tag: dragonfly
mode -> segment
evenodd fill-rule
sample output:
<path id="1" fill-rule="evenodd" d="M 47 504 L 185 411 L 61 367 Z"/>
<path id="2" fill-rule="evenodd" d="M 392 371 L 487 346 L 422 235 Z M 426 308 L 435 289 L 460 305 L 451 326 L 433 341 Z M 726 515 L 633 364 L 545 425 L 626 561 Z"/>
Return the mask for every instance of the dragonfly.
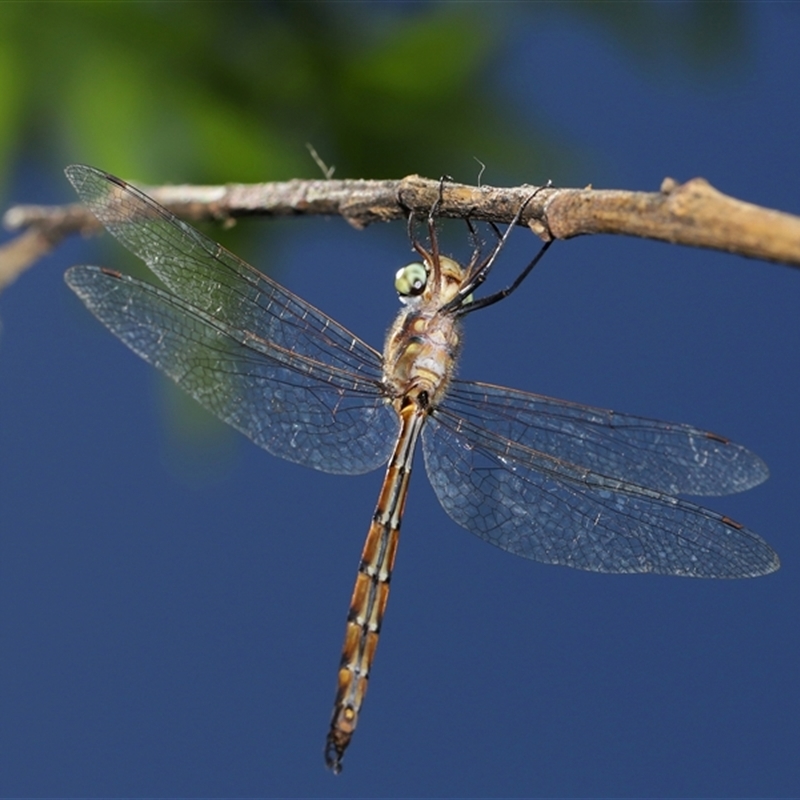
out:
<path id="1" fill-rule="evenodd" d="M 65 172 L 85 205 L 126 248 L 143 260 L 164 288 L 105 267 L 75 265 L 66 272 L 65 281 L 98 319 L 138 355 L 158 368 L 209 410 L 275 456 L 329 473 L 357 475 L 388 465 L 360 559 L 348 613 L 332 718 L 325 746 L 325 762 L 336 774 L 358 723 L 386 607 L 414 454 L 419 441 L 430 483 L 444 511 L 459 525 L 502 550 L 536 561 L 604 573 L 648 573 L 705 578 L 744 578 L 769 574 L 779 567 L 778 555 L 761 537 L 731 518 L 676 496 L 722 495 L 750 489 L 769 477 L 765 463 L 753 453 L 721 436 L 686 425 L 643 418 L 453 376 L 460 349 L 464 316 L 504 299 L 519 286 L 544 253 L 545 245 L 509 287 L 476 299 L 475 294 L 488 275 L 520 211 L 485 258 L 473 225 L 469 225 L 475 250 L 466 266 L 442 254 L 437 243 L 434 206 L 428 216 L 428 247 L 416 240 L 409 215 L 412 248 L 420 259 L 398 270 L 394 284 L 402 305 L 381 354 L 337 322 L 210 239 L 126 182 L 92 167 L 73 164 Z"/>

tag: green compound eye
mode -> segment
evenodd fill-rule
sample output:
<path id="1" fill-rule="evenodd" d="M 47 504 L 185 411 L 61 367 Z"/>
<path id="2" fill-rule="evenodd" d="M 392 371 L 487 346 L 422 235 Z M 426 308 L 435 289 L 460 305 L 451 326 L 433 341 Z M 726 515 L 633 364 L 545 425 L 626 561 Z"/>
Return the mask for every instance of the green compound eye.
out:
<path id="1" fill-rule="evenodd" d="M 395 287 L 398 293 L 402 296 L 416 296 L 420 294 L 424 291 L 427 280 L 427 271 L 422 263 L 412 263 L 401 268 L 397 271 L 395 279 Z"/>

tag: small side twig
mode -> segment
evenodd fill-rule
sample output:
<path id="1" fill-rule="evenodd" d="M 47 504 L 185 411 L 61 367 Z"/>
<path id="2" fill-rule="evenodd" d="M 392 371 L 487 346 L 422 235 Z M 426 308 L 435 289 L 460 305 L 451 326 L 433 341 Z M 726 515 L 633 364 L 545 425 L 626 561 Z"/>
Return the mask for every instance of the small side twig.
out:
<path id="1" fill-rule="evenodd" d="M 599 233 L 636 236 L 692 246 L 709 248 L 800 267 L 800 217 L 761 207 L 726 196 L 699 177 L 681 184 L 666 178 L 658 192 L 543 187 L 525 209 L 519 222 L 545 241 Z M 184 219 L 229 222 L 239 217 L 254 216 L 340 215 L 355 227 L 404 218 L 408 208 L 423 219 L 439 196 L 440 182 L 414 175 L 398 180 L 294 180 L 288 182 L 218 186 L 182 186 L 142 187 L 148 194 Z M 0 248 L 0 288 L 71 233 L 91 234 L 101 229 L 94 217 L 79 204 L 63 206 L 14 206 L 4 216 L 5 228 L 26 232 Z M 535 188 L 527 185 L 505 188 L 445 183 L 437 214 L 443 217 L 481 220 L 498 224 L 509 223 Z"/>

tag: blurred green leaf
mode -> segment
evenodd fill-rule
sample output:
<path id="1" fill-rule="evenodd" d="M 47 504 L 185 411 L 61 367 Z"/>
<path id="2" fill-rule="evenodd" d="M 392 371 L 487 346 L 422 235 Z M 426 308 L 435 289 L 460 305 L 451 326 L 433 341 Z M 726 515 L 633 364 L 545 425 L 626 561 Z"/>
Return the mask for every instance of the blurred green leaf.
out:
<path id="1" fill-rule="evenodd" d="M 0 185 L 2 185 L 9 158 L 2 158 L 6 154 L 10 154 L 16 149 L 21 132 L 23 111 L 24 79 L 18 51 L 12 39 L 0 27 Z"/>
<path id="2" fill-rule="evenodd" d="M 309 140 L 342 177 L 399 177 L 412 171 L 436 176 L 446 171 L 464 180 L 476 172 L 475 156 L 489 164 L 491 174 L 532 181 L 558 175 L 569 154 L 549 136 L 537 131 L 530 115 L 523 120 L 507 97 L 493 95 L 492 70 L 503 58 L 521 14 L 543 28 L 552 16 L 568 16 L 606 29 L 622 47 L 646 64 L 675 62 L 701 70 L 727 64 L 744 49 L 745 12 L 740 5 L 722 2 L 669 4 L 584 2 L 553 4 L 445 3 L 238 3 L 234 2 L 56 3 L 0 3 L 0 172 L 22 154 L 55 169 L 75 160 L 93 163 L 121 175 L 153 183 L 254 181 L 318 175 L 304 145 Z"/>

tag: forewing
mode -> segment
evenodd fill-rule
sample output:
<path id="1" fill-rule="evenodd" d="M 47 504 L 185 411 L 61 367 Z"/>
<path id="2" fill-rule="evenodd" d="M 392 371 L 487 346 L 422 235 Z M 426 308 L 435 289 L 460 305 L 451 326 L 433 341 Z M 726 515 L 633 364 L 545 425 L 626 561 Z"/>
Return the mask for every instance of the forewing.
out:
<path id="1" fill-rule="evenodd" d="M 668 494 L 719 495 L 743 491 L 761 483 L 768 477 L 768 467 L 757 455 L 723 437 L 683 424 L 658 421 L 591 407 L 483 383 L 454 381 L 444 403 L 448 410 L 511 441 L 612 478 L 650 488 Z"/>
<path id="2" fill-rule="evenodd" d="M 82 201 L 126 248 L 142 259 L 166 286 L 196 309 L 238 329 L 248 331 L 265 340 L 323 363 L 361 373 L 367 378 L 381 380 L 381 358 L 379 353 L 322 312 L 284 288 L 125 182 L 92 167 L 72 164 L 65 172 Z"/>
<path id="3" fill-rule="evenodd" d="M 776 554 L 760 537 L 726 517 L 662 493 L 613 478 L 607 478 L 500 437 L 440 408 L 432 414 L 423 433 L 423 450 L 429 479 L 445 511 L 459 524 L 499 548 L 538 561 L 600 572 L 619 573 L 653 573 L 712 578 L 750 577 L 772 572 L 780 565 Z"/>
<path id="4" fill-rule="evenodd" d="M 170 293 L 136 279 L 96 267 L 78 266 L 66 271 L 66 281 L 97 318 L 137 354 L 160 369 L 209 410 L 276 456 L 327 472 L 353 474 L 374 470 L 388 459 L 398 427 L 397 417 L 380 394 L 379 382 L 286 349 L 247 330 L 237 329 Z"/>

